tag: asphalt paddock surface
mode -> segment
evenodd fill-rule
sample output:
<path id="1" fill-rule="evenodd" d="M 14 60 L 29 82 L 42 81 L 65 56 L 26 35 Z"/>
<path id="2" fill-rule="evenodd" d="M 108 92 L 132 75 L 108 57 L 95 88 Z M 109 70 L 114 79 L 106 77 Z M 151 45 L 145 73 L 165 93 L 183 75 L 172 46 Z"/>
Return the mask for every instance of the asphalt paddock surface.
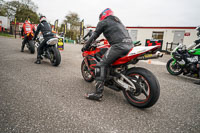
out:
<path id="1" fill-rule="evenodd" d="M 82 45 L 65 44 L 65 51 L 61 51 L 62 60 L 60 66 L 56 67 L 51 66 L 49 60 L 44 59 L 40 65 L 34 64 L 36 58 L 36 54 L 29 54 L 26 47 L 24 53 L 20 52 L 21 44 L 21 39 L 7 38 L 0 37 L 0 133 L 75 133 L 79 132 L 86 133 L 139 133 L 200 133 L 200 86 L 193 84 L 194 79 L 181 76 L 176 77 L 169 74 L 164 66 L 170 56 L 166 54 L 163 58 L 156 60 L 152 60 L 150 65 L 146 62 L 142 61 L 137 64 L 138 67 L 144 67 L 154 73 L 158 79 L 161 87 L 159 100 L 153 107 L 146 109 L 139 109 L 130 105 L 125 99 L 122 93 L 116 92 L 105 87 L 103 100 L 99 102 L 87 100 L 84 96 L 86 92 L 94 91 L 94 83 L 86 83 L 83 79 L 80 70 L 82 59 L 80 50 Z"/>

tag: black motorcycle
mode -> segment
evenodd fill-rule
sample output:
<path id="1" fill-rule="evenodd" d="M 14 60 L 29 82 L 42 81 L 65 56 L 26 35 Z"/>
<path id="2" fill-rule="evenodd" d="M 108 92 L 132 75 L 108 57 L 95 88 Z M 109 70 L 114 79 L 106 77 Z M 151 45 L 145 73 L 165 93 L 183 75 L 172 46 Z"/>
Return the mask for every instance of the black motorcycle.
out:
<path id="1" fill-rule="evenodd" d="M 58 42 L 58 38 L 51 38 L 53 39 L 49 39 L 47 42 L 47 45 L 44 47 L 42 56 L 45 58 L 49 59 L 52 65 L 54 66 L 58 66 L 60 64 L 61 60 L 61 56 L 59 51 L 56 46 L 56 45 Z M 40 37 L 36 39 L 36 41 L 35 46 L 38 47 L 39 47 L 39 46 L 42 42 L 43 40 L 44 42 L 44 39 L 41 35 Z"/>

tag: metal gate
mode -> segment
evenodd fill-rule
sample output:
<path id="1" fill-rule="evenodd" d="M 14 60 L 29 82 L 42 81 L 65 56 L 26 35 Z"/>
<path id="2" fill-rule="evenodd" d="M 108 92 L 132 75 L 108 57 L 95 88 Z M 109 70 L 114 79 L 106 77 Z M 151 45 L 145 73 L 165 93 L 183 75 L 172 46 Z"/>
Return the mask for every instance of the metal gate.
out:
<path id="1" fill-rule="evenodd" d="M 132 41 L 137 41 L 137 30 L 129 30 L 130 38 L 131 36 Z"/>
<path id="2" fill-rule="evenodd" d="M 183 43 L 184 35 L 185 31 L 174 31 L 174 36 L 173 43 Z"/>

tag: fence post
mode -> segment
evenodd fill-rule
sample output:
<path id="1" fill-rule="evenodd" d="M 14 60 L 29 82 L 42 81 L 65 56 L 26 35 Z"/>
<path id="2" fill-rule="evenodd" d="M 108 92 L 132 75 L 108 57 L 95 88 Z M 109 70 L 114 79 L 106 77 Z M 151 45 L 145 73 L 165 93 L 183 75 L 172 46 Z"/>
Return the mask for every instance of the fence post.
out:
<path id="1" fill-rule="evenodd" d="M 171 44 L 170 51 L 172 51 L 172 49 L 173 41 Z"/>
<path id="2" fill-rule="evenodd" d="M 168 43 L 167 41 L 166 46 L 166 50 L 167 52 Z"/>
<path id="3" fill-rule="evenodd" d="M 15 40 L 16 38 L 16 17 L 15 19 Z"/>

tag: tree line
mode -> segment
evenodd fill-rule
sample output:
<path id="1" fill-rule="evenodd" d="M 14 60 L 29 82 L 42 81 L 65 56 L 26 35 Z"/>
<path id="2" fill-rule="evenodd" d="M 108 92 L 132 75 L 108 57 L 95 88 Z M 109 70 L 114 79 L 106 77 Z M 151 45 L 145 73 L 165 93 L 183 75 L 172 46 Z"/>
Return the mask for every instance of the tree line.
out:
<path id="1" fill-rule="evenodd" d="M 24 0 L 14 1 L 16 0 L 8 1 L 0 0 L 0 16 L 5 16 L 14 21 L 14 19 L 15 17 L 17 22 L 22 22 L 22 24 L 25 20 L 29 19 L 32 23 L 37 24 L 39 23 L 39 16 L 43 15 L 41 13 L 37 14 L 38 6 L 31 0 Z M 67 25 L 67 31 L 65 35 L 67 37 L 70 39 L 75 40 L 79 37 L 80 33 L 81 20 L 78 14 L 74 12 L 69 12 L 65 17 L 64 21 L 62 23 L 58 28 L 59 33 L 60 32 L 64 32 L 65 25 Z"/>
<path id="2" fill-rule="evenodd" d="M 30 16 L 30 20 L 31 22 L 36 24 L 39 23 L 39 17 L 37 13 L 36 12 L 38 8 L 37 5 L 36 5 L 30 0 L 29 0 L 9 1 L 5 2 L 4 0 L 0 0 L 0 16 L 7 16 L 9 19 L 14 20 L 15 17 L 16 19 L 16 21 L 19 22 L 23 22 L 29 18 Z"/>

